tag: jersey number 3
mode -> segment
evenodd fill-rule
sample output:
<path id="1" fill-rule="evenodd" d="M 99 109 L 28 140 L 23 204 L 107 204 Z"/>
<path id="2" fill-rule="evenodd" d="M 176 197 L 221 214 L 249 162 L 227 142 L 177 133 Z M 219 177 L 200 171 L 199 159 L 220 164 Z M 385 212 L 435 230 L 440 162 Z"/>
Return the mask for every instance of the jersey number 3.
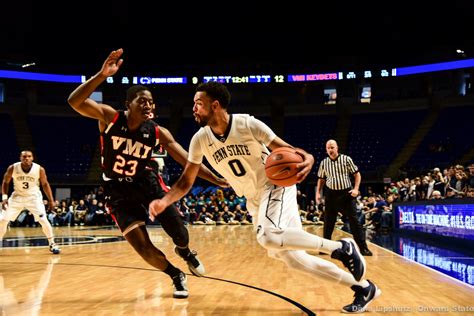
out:
<path id="1" fill-rule="evenodd" d="M 136 173 L 136 168 L 138 164 L 138 161 L 134 160 L 126 161 L 121 155 L 117 155 L 116 157 L 116 161 L 113 168 L 113 171 L 119 174 L 121 174 L 127 176 L 134 176 Z M 125 169 L 126 165 L 128 167 L 126 171 Z"/>

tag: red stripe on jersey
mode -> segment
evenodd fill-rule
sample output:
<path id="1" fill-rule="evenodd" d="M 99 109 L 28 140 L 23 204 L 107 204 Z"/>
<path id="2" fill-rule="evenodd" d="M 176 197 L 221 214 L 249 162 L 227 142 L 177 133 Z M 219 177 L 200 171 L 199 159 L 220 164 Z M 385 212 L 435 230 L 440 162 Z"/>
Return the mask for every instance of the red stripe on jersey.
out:
<path id="1" fill-rule="evenodd" d="M 159 126 L 157 125 L 156 124 L 155 129 L 156 140 L 159 140 Z"/>
<path id="2" fill-rule="evenodd" d="M 163 179 L 162 179 L 161 175 L 157 174 L 158 182 L 159 180 L 160 185 L 165 192 L 168 192 L 170 190 L 166 184 L 165 184 Z"/>
<path id="3" fill-rule="evenodd" d="M 119 116 L 119 112 L 118 111 L 112 120 L 111 123 L 115 123 L 117 120 Z"/>
<path id="4" fill-rule="evenodd" d="M 103 153 L 104 149 L 104 138 L 102 134 L 100 136 L 100 150 L 101 154 Z"/>
<path id="5" fill-rule="evenodd" d="M 115 216 L 112 212 L 112 208 L 106 203 L 105 205 L 105 209 L 108 214 L 110 215 L 113 220 L 117 225 L 118 227 L 118 223 L 117 220 Z"/>

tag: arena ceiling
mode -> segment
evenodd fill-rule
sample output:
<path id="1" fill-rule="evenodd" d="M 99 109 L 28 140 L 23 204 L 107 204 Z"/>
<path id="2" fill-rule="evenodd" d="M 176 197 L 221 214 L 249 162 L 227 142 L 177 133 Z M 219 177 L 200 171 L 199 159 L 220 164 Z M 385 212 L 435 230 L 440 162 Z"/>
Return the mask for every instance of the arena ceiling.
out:
<path id="1" fill-rule="evenodd" d="M 380 2 L 375 3 L 351 2 L 298 2 L 282 4 L 275 2 L 226 2 L 188 4 L 180 1 L 175 7 L 159 2 L 144 2 L 117 0 L 94 3 L 69 1 L 53 4 L 29 1 L 19 1 L 2 4 L 4 16 L 0 21 L 0 69 L 7 67 L 13 68 L 30 63 L 36 63 L 29 69 L 37 71 L 76 72 L 88 73 L 96 71 L 110 50 L 124 47 L 125 69 L 162 71 L 167 73 L 216 69 L 302 70 L 310 68 L 335 71 L 335 67 L 371 66 L 376 65 L 395 67 L 474 57 L 474 37 L 471 30 L 474 19 L 474 4 L 470 1 L 453 0 L 438 7 L 434 2 Z M 464 49 L 464 54 L 456 53 L 456 49 Z"/>

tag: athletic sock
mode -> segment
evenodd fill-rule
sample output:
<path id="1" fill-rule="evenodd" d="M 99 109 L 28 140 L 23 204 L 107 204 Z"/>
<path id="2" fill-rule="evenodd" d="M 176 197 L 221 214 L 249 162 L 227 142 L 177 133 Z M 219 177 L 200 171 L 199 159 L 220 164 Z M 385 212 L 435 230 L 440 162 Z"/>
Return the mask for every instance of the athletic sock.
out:
<path id="1" fill-rule="evenodd" d="M 181 270 L 172 265 L 169 261 L 167 267 L 163 272 L 170 276 L 172 278 L 178 275 L 181 271 Z"/>

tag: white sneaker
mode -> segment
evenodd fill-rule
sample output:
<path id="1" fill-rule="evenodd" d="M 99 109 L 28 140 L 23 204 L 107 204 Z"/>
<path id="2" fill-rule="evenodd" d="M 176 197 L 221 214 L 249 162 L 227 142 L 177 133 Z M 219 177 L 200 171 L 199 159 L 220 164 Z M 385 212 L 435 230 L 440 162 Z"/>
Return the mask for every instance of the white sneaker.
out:
<path id="1" fill-rule="evenodd" d="M 185 260 L 191 273 L 196 276 L 200 277 L 205 275 L 206 273 L 205 268 L 203 264 L 197 257 L 197 252 L 195 251 L 190 251 L 188 255 L 185 257 L 181 256 L 179 252 L 177 247 L 175 247 L 175 253 L 181 257 Z"/>
<path id="2" fill-rule="evenodd" d="M 187 279 L 186 275 L 182 272 L 181 271 L 178 275 L 172 278 L 173 282 L 173 297 L 176 298 L 187 298 L 189 294 L 188 292 L 187 283 Z"/>
<path id="3" fill-rule="evenodd" d="M 49 248 L 50 252 L 54 254 L 60 254 L 60 250 L 61 251 L 57 244 L 54 243 L 50 245 Z"/>

